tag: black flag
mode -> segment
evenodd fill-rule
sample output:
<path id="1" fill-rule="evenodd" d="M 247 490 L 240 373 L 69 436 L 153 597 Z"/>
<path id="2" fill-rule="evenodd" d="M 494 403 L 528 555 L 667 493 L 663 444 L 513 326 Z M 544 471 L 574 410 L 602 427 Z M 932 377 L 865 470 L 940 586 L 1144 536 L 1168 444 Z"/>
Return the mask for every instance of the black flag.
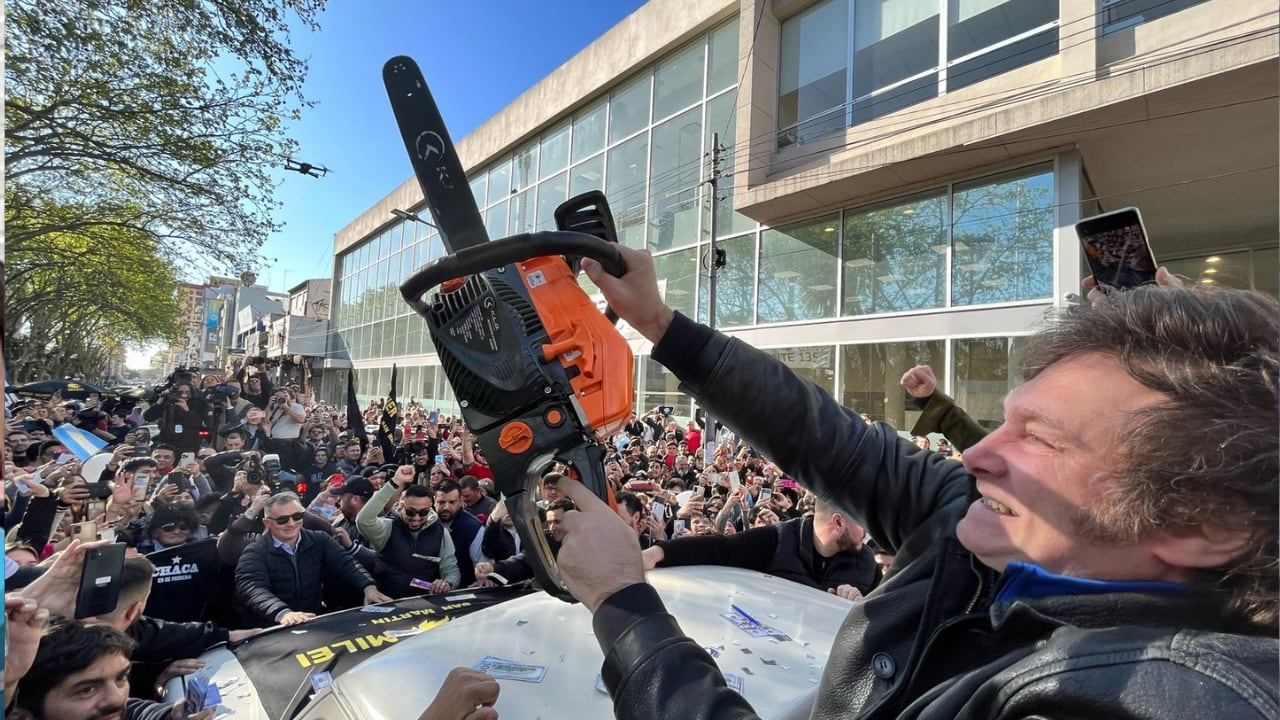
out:
<path id="1" fill-rule="evenodd" d="M 395 431 L 400 422 L 400 410 L 396 398 L 396 383 L 397 367 L 393 364 L 388 395 L 383 407 L 383 413 L 379 425 L 377 440 L 383 451 L 384 462 L 388 463 L 397 462 L 395 439 Z"/>
<path id="2" fill-rule="evenodd" d="M 368 447 L 369 442 L 362 413 L 361 413 L 354 386 L 354 375 L 353 370 L 349 369 L 348 374 L 347 405 L 346 415 L 347 419 L 348 438 L 357 438 L 361 444 L 362 454 Z"/>

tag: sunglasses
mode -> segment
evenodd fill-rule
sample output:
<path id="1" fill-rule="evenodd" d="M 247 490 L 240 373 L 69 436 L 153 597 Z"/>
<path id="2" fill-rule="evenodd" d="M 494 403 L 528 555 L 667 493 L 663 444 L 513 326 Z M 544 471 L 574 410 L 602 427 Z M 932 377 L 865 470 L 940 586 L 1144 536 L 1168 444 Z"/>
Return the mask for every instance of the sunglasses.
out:
<path id="1" fill-rule="evenodd" d="M 192 529 L 189 525 L 176 523 L 167 523 L 159 527 L 163 531 L 170 532 L 178 530 L 185 531 L 191 531 Z"/>
<path id="2" fill-rule="evenodd" d="M 293 522 L 299 522 L 303 520 L 305 513 L 303 512 L 298 512 L 290 515 L 286 515 L 277 517 L 267 517 L 266 520 L 271 521 L 280 526 L 286 525 Z"/>
<path id="3" fill-rule="evenodd" d="M 406 517 L 427 517 L 431 511 L 431 508 L 426 508 L 419 510 L 407 507 L 403 507 L 402 510 Z"/>

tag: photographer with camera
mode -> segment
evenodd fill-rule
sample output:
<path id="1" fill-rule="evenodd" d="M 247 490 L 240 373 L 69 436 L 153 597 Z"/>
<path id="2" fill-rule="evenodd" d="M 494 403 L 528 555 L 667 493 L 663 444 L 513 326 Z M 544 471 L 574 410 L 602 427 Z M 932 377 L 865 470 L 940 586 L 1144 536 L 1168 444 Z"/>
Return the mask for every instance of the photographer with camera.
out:
<path id="1" fill-rule="evenodd" d="M 158 442 L 175 447 L 180 452 L 197 452 L 201 446 L 200 430 L 204 428 L 204 423 L 206 408 L 203 400 L 193 397 L 192 386 L 190 382 L 175 381 L 170 388 L 159 396 L 158 402 L 152 405 L 144 412 L 143 417 L 146 421 L 156 423 L 159 429 Z"/>
<path id="2" fill-rule="evenodd" d="M 269 447 L 280 455 L 282 467 L 292 473 L 297 473 L 306 462 L 309 455 L 309 449 L 301 436 L 306 417 L 305 408 L 295 401 L 293 391 L 286 387 L 280 387 L 273 392 L 268 410 L 267 427 L 271 441 Z"/>

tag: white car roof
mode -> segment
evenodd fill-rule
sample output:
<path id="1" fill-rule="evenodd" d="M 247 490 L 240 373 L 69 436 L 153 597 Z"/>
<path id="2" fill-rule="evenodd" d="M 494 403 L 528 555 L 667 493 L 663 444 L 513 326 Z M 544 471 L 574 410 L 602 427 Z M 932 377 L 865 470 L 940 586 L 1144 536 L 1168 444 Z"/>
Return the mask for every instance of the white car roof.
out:
<path id="1" fill-rule="evenodd" d="M 593 634 L 590 613 L 580 604 L 568 604 L 539 591 L 466 615 L 399 641 L 333 679 L 331 689 L 316 697 L 297 717 L 306 720 L 404 720 L 418 717 L 434 698 L 449 671 L 458 666 L 474 667 L 488 656 L 510 662 L 539 683 L 500 678 L 501 694 L 495 707 L 504 720 L 613 719 L 612 699 L 596 686 L 604 657 Z M 741 680 L 741 692 L 762 718 L 807 718 L 834 638 L 853 603 L 828 593 L 755 571 L 714 566 L 654 569 L 647 577 L 687 635 L 714 653 L 722 671 Z M 204 655 L 213 682 L 223 687 L 222 704 L 238 720 L 266 720 L 266 715 L 235 656 L 223 646 Z M 781 637 L 764 636 L 759 625 L 768 626 Z M 181 696 L 181 679 L 171 681 L 171 690 Z M 465 589 L 447 597 L 466 599 Z M 305 635 L 299 635 L 299 648 L 306 644 Z M 753 626 L 743 612 L 760 624 Z"/>

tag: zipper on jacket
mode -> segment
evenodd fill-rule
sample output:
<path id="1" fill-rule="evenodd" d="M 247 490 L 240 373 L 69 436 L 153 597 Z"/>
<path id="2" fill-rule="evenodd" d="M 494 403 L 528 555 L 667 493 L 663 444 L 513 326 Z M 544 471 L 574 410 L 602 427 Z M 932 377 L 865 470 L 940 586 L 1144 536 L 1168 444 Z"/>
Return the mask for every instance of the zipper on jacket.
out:
<path id="1" fill-rule="evenodd" d="M 970 565 L 971 569 L 977 577 L 978 581 L 977 588 L 973 597 L 966 607 L 963 614 L 970 615 L 985 592 L 986 579 L 984 573 L 976 567 L 976 557 L 970 554 Z"/>

